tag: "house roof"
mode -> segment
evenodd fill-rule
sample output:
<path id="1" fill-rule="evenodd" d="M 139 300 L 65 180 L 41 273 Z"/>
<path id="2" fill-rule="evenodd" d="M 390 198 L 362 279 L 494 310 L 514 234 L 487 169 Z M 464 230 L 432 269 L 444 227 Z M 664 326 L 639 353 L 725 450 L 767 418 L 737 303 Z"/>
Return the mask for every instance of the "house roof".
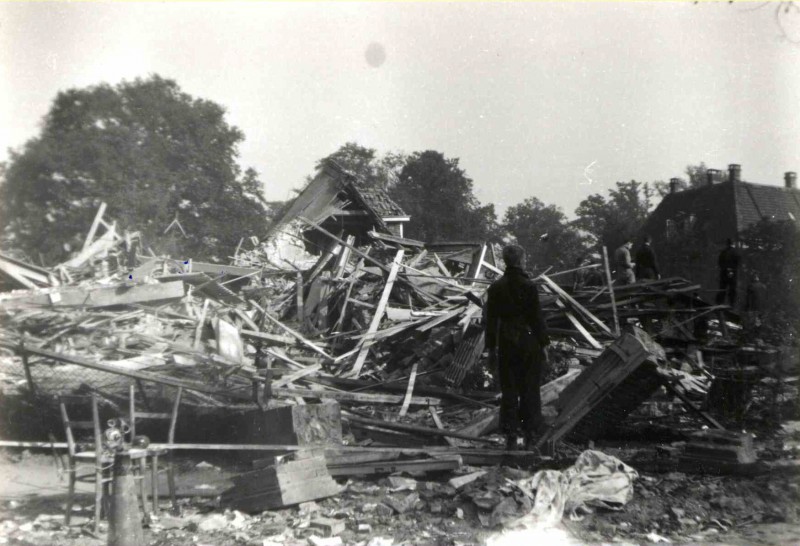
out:
<path id="1" fill-rule="evenodd" d="M 736 205 L 737 228 L 741 231 L 763 219 L 767 219 L 780 221 L 791 220 L 800 224 L 800 190 L 783 187 L 742 182 L 733 184 L 734 188 L 734 197 Z"/>
<path id="2" fill-rule="evenodd" d="M 391 199 L 386 191 L 381 189 L 363 188 L 356 185 L 355 189 L 362 197 L 366 205 L 370 207 L 376 214 L 382 218 L 389 218 L 408 217 L 407 213 L 395 202 Z"/>
<path id="3" fill-rule="evenodd" d="M 663 229 L 664 220 L 680 220 L 694 216 L 700 228 L 711 236 L 712 240 L 721 240 L 742 232 L 762 219 L 781 220 L 791 220 L 800 225 L 800 190 L 748 182 L 725 182 L 667 194 L 646 221 L 645 231 L 650 233 Z"/>

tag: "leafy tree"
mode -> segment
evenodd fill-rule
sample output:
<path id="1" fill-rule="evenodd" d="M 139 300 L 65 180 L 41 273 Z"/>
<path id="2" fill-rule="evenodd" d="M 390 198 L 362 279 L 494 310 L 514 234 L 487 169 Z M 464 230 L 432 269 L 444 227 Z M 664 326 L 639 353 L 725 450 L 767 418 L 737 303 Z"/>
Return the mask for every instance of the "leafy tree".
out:
<path id="1" fill-rule="evenodd" d="M 107 202 L 107 216 L 117 221 L 120 228 L 138 231 L 154 250 L 177 252 L 200 259 L 226 259 L 242 236 L 263 233 L 266 221 L 261 184 L 252 168 L 242 173 L 236 161 L 243 133 L 225 121 L 223 106 L 185 94 L 174 81 L 155 76 L 111 86 L 107 84 L 59 92 L 44 120 L 40 135 L 26 143 L 22 152 L 12 152 L 0 188 L 1 226 L 5 240 L 33 255 L 40 252 L 48 262 L 59 261 L 81 244 L 100 202 Z M 177 217 L 187 236 L 164 235 L 164 230 Z"/>
<path id="2" fill-rule="evenodd" d="M 360 185 L 371 188 L 389 189 L 396 182 L 398 174 L 407 159 L 403 153 L 388 153 L 380 157 L 376 149 L 364 147 L 354 142 L 348 142 L 342 146 L 335 152 L 317 162 L 316 168 L 320 169 L 326 160 L 331 159 L 356 176 Z"/>
<path id="3" fill-rule="evenodd" d="M 412 218 L 406 233 L 407 237 L 429 242 L 444 241 L 479 241 L 497 238 L 496 213 L 492 204 L 481 206 L 473 192 L 473 182 L 459 166 L 458 158 L 448 159 L 436 151 L 414 152 L 407 160 L 400 173 L 397 181 L 390 189 L 390 195 Z"/>
<path id="4" fill-rule="evenodd" d="M 506 210 L 502 227 L 526 250 L 529 267 L 545 268 L 551 265 L 558 269 L 567 269 L 572 267 L 588 252 L 586 237 L 568 221 L 563 212 L 554 205 L 546 205 L 534 196 Z M 547 235 L 546 240 L 542 240 L 543 235 Z"/>
<path id="5" fill-rule="evenodd" d="M 687 165 L 684 178 L 676 178 L 679 181 L 678 190 L 693 189 L 707 185 L 707 174 L 708 168 L 703 161 L 696 165 Z M 653 182 L 653 186 L 657 194 L 662 198 L 670 192 L 669 183 L 662 181 Z M 728 172 L 725 170 L 720 170 L 718 177 L 720 182 L 728 181 Z"/>
<path id="6" fill-rule="evenodd" d="M 617 182 L 616 189 L 611 189 L 607 198 L 599 194 L 593 194 L 582 201 L 576 210 L 577 219 L 574 226 L 586 231 L 595 243 L 607 246 L 612 251 L 628 240 L 633 240 L 639 230 L 644 223 L 652 206 L 653 191 L 647 183 L 641 183 L 633 180 L 629 182 Z"/>
<path id="7" fill-rule="evenodd" d="M 776 221 L 765 219 L 750 227 L 741 234 L 744 287 L 753 273 L 757 273 L 761 281 L 769 288 L 766 294 L 766 302 L 762 302 L 767 337 L 777 343 L 786 343 L 792 339 L 797 340 L 800 333 L 800 284 L 797 279 L 800 272 L 800 231 L 795 223 L 790 221 Z M 746 297 L 743 290 L 740 298 Z"/>

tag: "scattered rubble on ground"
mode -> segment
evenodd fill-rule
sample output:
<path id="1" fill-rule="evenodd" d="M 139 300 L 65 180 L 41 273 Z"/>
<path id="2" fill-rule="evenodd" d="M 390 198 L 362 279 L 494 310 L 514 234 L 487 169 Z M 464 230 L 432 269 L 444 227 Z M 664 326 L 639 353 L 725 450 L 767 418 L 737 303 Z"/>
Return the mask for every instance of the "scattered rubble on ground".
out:
<path id="1" fill-rule="evenodd" d="M 566 523 L 571 533 L 585 540 L 695 540 L 723 534 L 749 522 L 796 522 L 797 487 L 773 475 L 791 471 L 799 450 L 797 422 L 778 424 L 797 403 L 797 356 L 783 348 L 739 343 L 740 321 L 731 308 L 702 301 L 691 281 L 672 277 L 617 288 L 603 281 L 574 283 L 576 271 L 535 273 L 553 343 L 541 399 L 550 425 L 534 451 L 505 452 L 498 434 L 498 394 L 484 363 L 482 308 L 485 289 L 500 272 L 495 247 L 485 243 L 423 243 L 362 226 L 331 223 L 332 207 L 350 210 L 347 202 L 320 201 L 310 194 L 300 207 L 292 207 L 266 240 L 239 245 L 230 264 L 199 263 L 189 257 L 148 256 L 131 233 L 118 234 L 101 210 L 83 249 L 69 261 L 49 270 L 0 255 L 0 270 L 17 289 L 0 294 L 2 409 L 12 414 L 5 439 L 40 441 L 64 435 L 55 412 L 58 394 L 93 393 L 101 400 L 103 414 L 126 414 L 130 385 L 135 383 L 142 405 L 153 412 L 170 403 L 178 386 L 183 390 L 176 444 L 153 444 L 169 449 L 217 450 L 247 462 L 249 469 L 193 492 L 181 515 L 162 514 L 149 520 L 150 543 L 332 544 L 473 543 L 488 540 L 494 533 Z M 17 519 L 16 506 L 2 507 L 2 535 L 40 544 L 39 535 L 97 541 L 47 515 Z M 584 446 L 624 439 L 641 447 L 618 458 Z M 724 474 L 769 474 L 767 487 L 756 487 L 754 479 Z M 292 252 L 279 250 L 291 240 Z"/>

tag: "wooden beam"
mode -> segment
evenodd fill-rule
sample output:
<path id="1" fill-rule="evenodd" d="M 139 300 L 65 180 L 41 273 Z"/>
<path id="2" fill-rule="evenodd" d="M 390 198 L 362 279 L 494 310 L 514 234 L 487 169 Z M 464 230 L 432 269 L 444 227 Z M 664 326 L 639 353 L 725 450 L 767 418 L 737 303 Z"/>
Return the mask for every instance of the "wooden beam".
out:
<path id="1" fill-rule="evenodd" d="M 403 258 L 405 252 L 404 248 L 397 251 L 376 311 L 368 328 L 367 335 L 374 334 L 377 330 L 383 315 Z M 373 345 L 374 341 L 369 338 L 365 338 L 358 354 L 351 374 L 358 378 L 365 362 L 370 347 Z"/>
<path id="2" fill-rule="evenodd" d="M 343 416 L 342 419 L 352 423 L 399 431 L 433 436 L 454 438 L 485 443 L 495 443 L 495 441 L 473 436 L 469 436 L 461 433 L 441 430 L 434 428 L 424 427 L 416 425 L 397 423 L 382 420 L 365 418 L 351 415 Z"/>
<path id="3" fill-rule="evenodd" d="M 215 394 L 230 395 L 232 394 L 202 383 L 186 380 L 182 380 L 145 371 L 133 370 L 99 362 L 94 362 L 75 356 L 58 353 L 32 347 L 26 345 L 23 349 L 19 347 L 19 351 L 66 363 L 78 365 L 87 368 L 122 376 L 134 378 L 175 387 L 182 387 L 189 390 Z"/>
<path id="4" fill-rule="evenodd" d="M 565 300 L 571 306 L 586 318 L 597 325 L 601 330 L 610 336 L 614 337 L 614 333 L 598 318 L 579 303 L 547 276 L 542 273 L 539 277 L 558 295 Z"/>
<path id="5" fill-rule="evenodd" d="M 7 308 L 15 308 L 33 306 L 76 307 L 107 307 L 156 301 L 178 299 L 184 296 L 184 284 L 181 280 L 166 283 L 152 284 L 139 284 L 135 285 L 121 284 L 115 286 L 89 289 L 69 288 L 42 294 L 26 294 L 21 296 L 4 299 L 0 302 L 0 306 Z"/>
<path id="6" fill-rule="evenodd" d="M 271 316 L 268 312 L 264 311 L 263 316 L 297 339 L 301 343 L 321 355 L 330 360 L 334 360 L 334 358 L 323 350 L 321 348 L 304 337 L 299 333 L 280 322 L 279 320 Z"/>
<path id="7" fill-rule="evenodd" d="M 280 396 L 298 396 L 306 398 L 322 399 L 327 398 L 335 400 L 371 404 L 399 404 L 403 402 L 404 396 L 400 395 L 378 394 L 358 392 L 354 392 L 289 388 L 273 388 L 273 394 Z M 410 404 L 420 406 L 434 406 L 441 405 L 442 401 L 440 398 L 428 397 L 419 397 L 415 396 L 410 398 Z"/>
<path id="8" fill-rule="evenodd" d="M 615 332 L 616 336 L 620 336 L 620 328 L 613 286 L 613 282 L 611 277 L 609 261 L 607 249 L 604 245 L 602 249 L 605 273 L 608 288 L 611 301 Z"/>
<path id="9" fill-rule="evenodd" d="M 92 242 L 99 226 L 102 218 L 107 206 L 105 202 L 101 202 L 101 203 L 92 223 L 90 229 L 84 242 L 81 251 L 85 251 Z"/>

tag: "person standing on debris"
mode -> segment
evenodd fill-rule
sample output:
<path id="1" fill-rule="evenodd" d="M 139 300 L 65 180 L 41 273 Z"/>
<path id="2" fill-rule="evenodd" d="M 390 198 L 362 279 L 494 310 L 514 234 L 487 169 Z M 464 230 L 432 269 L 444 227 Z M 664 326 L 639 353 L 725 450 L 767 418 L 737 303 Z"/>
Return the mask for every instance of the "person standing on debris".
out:
<path id="1" fill-rule="evenodd" d="M 614 254 L 614 259 L 616 267 L 616 279 L 618 285 L 626 285 L 635 283 L 636 280 L 631 259 L 631 255 L 630 251 L 632 247 L 632 241 L 627 241 L 617 249 Z"/>
<path id="2" fill-rule="evenodd" d="M 724 304 L 727 298 L 728 304 L 732 307 L 735 305 L 737 293 L 737 285 L 739 262 L 739 255 L 730 238 L 726 242 L 726 247 L 720 253 L 718 258 L 719 276 L 719 291 L 716 298 L 716 304 Z"/>
<path id="3" fill-rule="evenodd" d="M 489 352 L 490 368 L 498 375 L 502 394 L 500 413 L 501 430 L 507 436 L 507 448 L 512 449 L 517 446 L 519 437 L 524 434 L 527 446 L 531 445 L 536 435 L 542 432 L 544 426 L 541 409 L 540 385 L 543 367 L 547 360 L 546 347 L 549 343 L 544 320 L 542 316 L 536 284 L 530 279 L 525 271 L 525 253 L 523 248 L 517 245 L 511 245 L 504 248 L 502 254 L 506 267 L 504 275 L 489 287 L 486 308 L 486 342 Z"/>
<path id="4" fill-rule="evenodd" d="M 660 275 L 656 255 L 651 245 L 651 236 L 646 236 L 641 247 L 640 246 L 635 255 L 635 275 L 636 279 L 652 279 L 650 280 L 660 279 Z"/>

